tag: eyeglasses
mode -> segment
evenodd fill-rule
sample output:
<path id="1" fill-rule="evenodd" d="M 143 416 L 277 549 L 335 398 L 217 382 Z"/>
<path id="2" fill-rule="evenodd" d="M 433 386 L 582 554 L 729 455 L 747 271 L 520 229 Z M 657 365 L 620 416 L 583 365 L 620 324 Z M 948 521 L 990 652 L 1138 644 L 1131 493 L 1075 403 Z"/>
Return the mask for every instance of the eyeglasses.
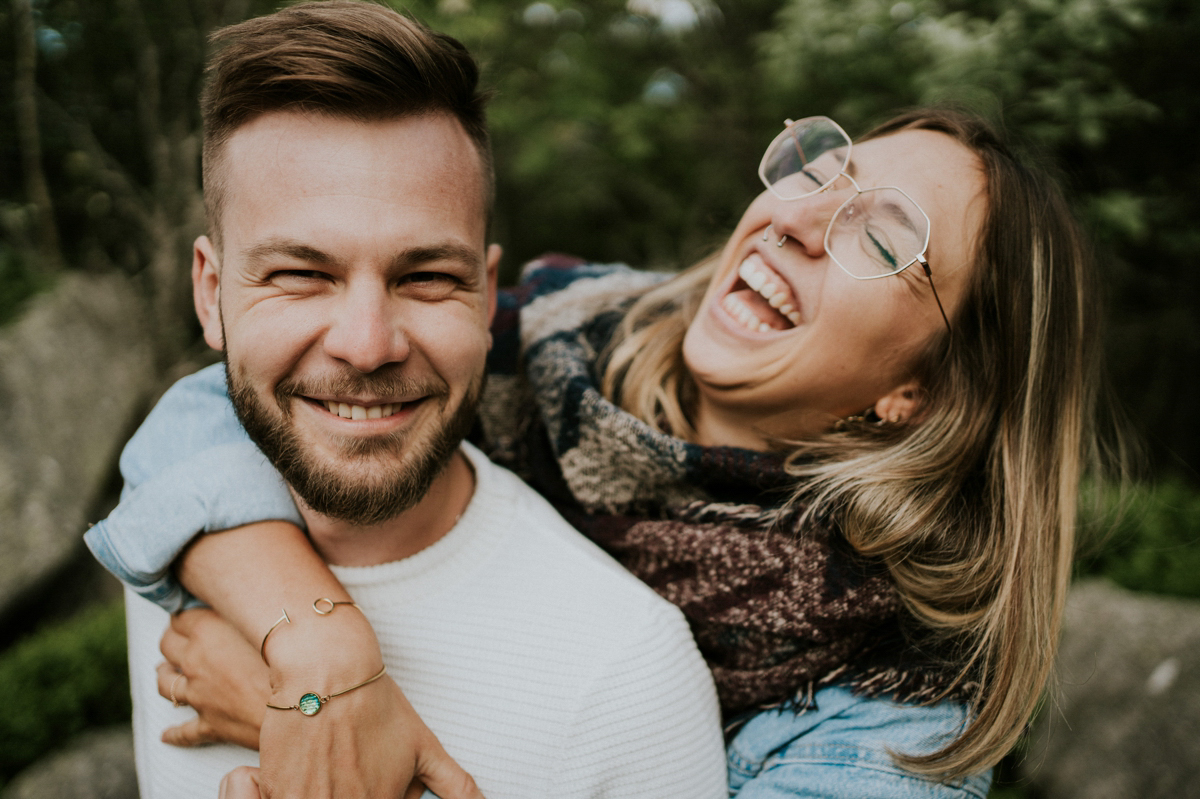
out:
<path id="1" fill-rule="evenodd" d="M 839 206 L 831 218 L 824 239 L 824 250 L 845 273 L 858 280 L 870 280 L 897 274 L 915 263 L 920 263 L 949 332 L 953 332 L 933 282 L 930 268 L 925 256 L 930 238 L 930 220 L 922 208 L 903 190 L 894 186 L 862 188 L 849 173 L 852 141 L 839 125 L 828 117 L 818 116 L 795 121 L 786 120 L 784 129 L 767 148 L 759 167 L 759 175 L 768 190 L 781 200 L 795 200 L 815 195 L 832 187 L 839 177 L 846 177 L 856 192 Z M 781 247 L 786 240 L 785 235 L 777 244 Z"/>

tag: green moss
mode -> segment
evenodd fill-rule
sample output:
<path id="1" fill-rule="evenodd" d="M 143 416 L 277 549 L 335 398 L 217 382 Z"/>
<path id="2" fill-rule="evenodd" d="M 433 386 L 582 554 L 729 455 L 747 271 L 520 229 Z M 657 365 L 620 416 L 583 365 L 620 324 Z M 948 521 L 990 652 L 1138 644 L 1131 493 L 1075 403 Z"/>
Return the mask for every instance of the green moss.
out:
<path id="1" fill-rule="evenodd" d="M 27 300 L 34 295 L 49 288 L 53 282 L 49 276 L 29 267 L 21 261 L 11 249 L 0 243 L 0 326 L 15 318 Z"/>
<path id="2" fill-rule="evenodd" d="M 0 695 L 4 698 L 0 721 L 0 785 L 8 781 L 24 767 L 84 729 L 128 721 L 131 714 L 123 604 L 118 601 L 33 633 L 0 655 Z"/>

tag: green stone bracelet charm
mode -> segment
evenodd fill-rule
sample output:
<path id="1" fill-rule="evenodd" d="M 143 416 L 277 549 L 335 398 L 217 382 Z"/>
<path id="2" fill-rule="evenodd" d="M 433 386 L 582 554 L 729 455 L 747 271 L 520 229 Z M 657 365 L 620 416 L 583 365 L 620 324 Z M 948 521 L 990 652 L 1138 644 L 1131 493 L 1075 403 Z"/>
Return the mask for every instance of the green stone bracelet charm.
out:
<path id="1" fill-rule="evenodd" d="M 343 690 L 323 697 L 313 692 L 309 692 L 302 695 L 297 704 L 288 706 L 279 706 L 267 703 L 268 708 L 280 710 L 298 710 L 306 716 L 316 715 L 324 704 L 334 697 L 340 696 L 369 684 L 381 678 L 386 672 L 386 663 L 379 672 L 362 682 Z"/>
<path id="2" fill-rule="evenodd" d="M 313 693 L 306 693 L 300 699 L 296 708 L 305 715 L 310 716 L 314 715 L 318 713 L 323 703 L 322 698 Z M 328 701 L 328 697 L 323 701 Z"/>

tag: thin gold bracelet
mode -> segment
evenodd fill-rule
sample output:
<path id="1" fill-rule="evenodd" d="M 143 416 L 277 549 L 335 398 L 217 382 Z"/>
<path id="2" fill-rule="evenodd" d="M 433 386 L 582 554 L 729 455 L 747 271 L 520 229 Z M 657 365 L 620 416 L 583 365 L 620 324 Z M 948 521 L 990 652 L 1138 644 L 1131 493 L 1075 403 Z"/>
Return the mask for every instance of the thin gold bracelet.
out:
<path id="1" fill-rule="evenodd" d="M 313 601 L 312 608 L 317 615 L 325 616 L 330 614 L 340 605 L 347 605 L 352 606 L 362 612 L 360 607 L 354 601 L 334 601 L 326 597 L 321 597 Z M 260 647 L 260 656 L 265 663 L 270 664 L 265 654 L 265 646 L 271 633 L 282 623 L 292 623 L 285 607 L 281 617 L 271 626 L 263 637 Z M 322 609 L 325 605 L 328 609 Z"/>
<path id="2" fill-rule="evenodd" d="M 367 685 L 381 678 L 386 672 L 386 663 L 378 673 L 362 682 L 341 691 L 324 696 L 319 695 L 313 692 L 308 692 L 302 695 L 297 704 L 289 706 L 276 706 L 267 702 L 266 707 L 279 710 L 298 710 L 306 716 L 312 716 L 317 714 L 323 705 L 333 698 L 340 696 Z"/>

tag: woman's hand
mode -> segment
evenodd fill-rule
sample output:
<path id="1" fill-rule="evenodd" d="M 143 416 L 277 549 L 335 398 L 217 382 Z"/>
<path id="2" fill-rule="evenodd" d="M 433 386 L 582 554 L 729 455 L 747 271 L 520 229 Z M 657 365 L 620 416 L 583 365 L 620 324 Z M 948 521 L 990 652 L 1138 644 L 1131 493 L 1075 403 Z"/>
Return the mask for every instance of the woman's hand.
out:
<path id="1" fill-rule="evenodd" d="M 257 776 L 260 797 L 367 797 L 416 799 L 426 786 L 442 799 L 484 799 L 472 779 L 448 754 L 411 707 L 394 681 L 387 677 L 332 700 L 315 716 L 307 717 L 297 711 L 270 711 L 263 725 L 261 740 L 261 769 Z M 272 704 L 291 704 L 305 689 L 300 687 L 275 693 Z"/>
<path id="2" fill-rule="evenodd" d="M 316 716 L 307 717 L 297 711 L 268 710 L 265 704 L 292 705 L 301 694 L 318 687 L 320 694 L 337 689 L 313 684 L 315 670 L 293 678 L 286 669 L 269 670 L 253 646 L 215 612 L 206 608 L 186 611 L 174 617 L 160 645 L 168 661 L 158 668 L 159 694 L 196 708 L 198 718 L 163 732 L 163 741 L 183 747 L 223 741 L 261 750 L 262 769 L 238 769 L 223 782 L 223 797 L 334 797 L 351 796 L 417 799 L 427 786 L 443 799 L 483 799 L 472 778 L 449 756 L 389 676 L 333 699 Z M 348 674 L 333 677 L 331 685 L 353 684 Z M 348 644 L 317 647 L 343 653 L 353 649 Z M 350 659 L 361 671 L 368 655 Z"/>
<path id="3" fill-rule="evenodd" d="M 252 749 L 259 749 L 259 735 L 270 693 L 269 670 L 252 646 L 231 625 L 209 608 L 196 608 L 174 615 L 159 647 L 168 661 L 158 666 L 158 691 L 163 697 L 193 707 L 198 718 L 163 731 L 162 741 L 177 746 L 192 746 L 209 743 L 228 742 Z"/>
<path id="4" fill-rule="evenodd" d="M 266 702 L 289 707 L 310 690 L 324 696 L 357 684 L 379 670 L 382 654 L 370 622 L 356 608 L 342 607 L 325 616 L 314 613 L 313 601 L 348 602 L 350 598 L 298 528 L 283 522 L 265 522 L 198 537 L 176 565 L 183 584 L 218 612 L 188 618 L 182 613 L 164 642 L 164 653 L 185 675 L 176 685 L 176 697 L 201 708 L 195 731 L 179 727 L 179 742 L 199 742 L 211 736 L 260 749 L 260 771 L 239 770 L 229 778 L 228 795 L 308 799 L 347 797 L 394 799 L 420 796 L 423 783 L 443 799 L 483 799 L 472 778 L 447 754 L 389 676 L 333 698 L 316 716 L 307 717 L 297 711 L 266 709 Z M 269 668 L 262 663 L 257 649 L 284 609 L 289 609 L 290 623 L 275 626 L 265 645 Z M 233 647 L 228 627 L 210 627 L 209 620 L 223 624 L 226 618 L 241 635 L 240 647 Z M 159 691 L 168 697 L 175 673 L 160 673 Z M 251 692 L 255 699 L 223 700 L 222 691 Z M 251 728 L 258 730 L 257 745 L 244 740 Z M 212 652 L 190 652 L 191 646 L 206 650 L 211 639 Z"/>

